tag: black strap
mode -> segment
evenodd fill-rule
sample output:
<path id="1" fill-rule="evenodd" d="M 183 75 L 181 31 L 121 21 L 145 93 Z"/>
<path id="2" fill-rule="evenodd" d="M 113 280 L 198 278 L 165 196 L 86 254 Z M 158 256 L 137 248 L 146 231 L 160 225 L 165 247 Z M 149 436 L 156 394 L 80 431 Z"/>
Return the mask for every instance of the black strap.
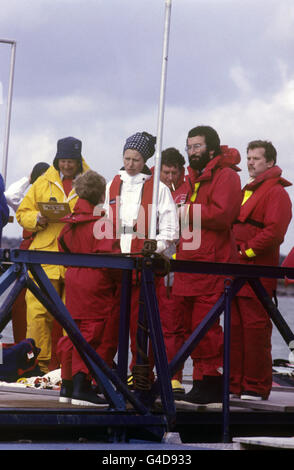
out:
<path id="1" fill-rule="evenodd" d="M 248 218 L 243 222 L 242 222 L 238 220 L 237 219 L 234 223 L 238 224 L 239 223 L 244 223 L 242 224 L 248 223 L 256 227 L 260 228 L 264 228 L 264 224 L 263 223 L 250 218 Z"/>
<path id="2" fill-rule="evenodd" d="M 71 252 L 67 246 L 63 238 L 63 236 L 59 238 L 59 242 L 62 247 L 64 251 L 64 252 L 71 253 Z"/>

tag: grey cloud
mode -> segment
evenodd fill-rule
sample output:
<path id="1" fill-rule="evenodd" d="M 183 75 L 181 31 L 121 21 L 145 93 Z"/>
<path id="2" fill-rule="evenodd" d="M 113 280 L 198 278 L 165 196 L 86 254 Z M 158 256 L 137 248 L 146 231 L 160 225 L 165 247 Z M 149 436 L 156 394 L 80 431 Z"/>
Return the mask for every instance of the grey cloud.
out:
<path id="1" fill-rule="evenodd" d="M 158 98 L 160 80 L 164 9 L 164 1 L 152 0 L 136 2 L 131 0 L 87 1 L 39 1 L 30 0 L 30 4 L 37 6 L 37 12 L 31 19 L 27 11 L 22 22 L 5 23 L 2 30 L 17 40 L 17 64 L 15 82 L 15 96 L 40 95 L 62 95 L 68 91 L 94 93 L 98 90 L 126 103 L 155 103 Z M 273 91 L 278 85 L 280 78 L 278 60 L 284 60 L 292 64 L 289 60 L 292 48 L 269 33 L 277 5 L 275 1 L 239 2 L 194 2 L 183 0 L 175 0 L 172 5 L 167 94 L 170 103 L 190 106 L 191 96 L 202 104 L 217 104 L 238 98 L 239 91 L 229 77 L 230 64 L 240 63 L 243 68 L 252 70 L 253 92 L 262 94 Z M 288 71 L 293 74 L 293 65 Z M 23 2 L 15 2 L 16 7 Z"/>

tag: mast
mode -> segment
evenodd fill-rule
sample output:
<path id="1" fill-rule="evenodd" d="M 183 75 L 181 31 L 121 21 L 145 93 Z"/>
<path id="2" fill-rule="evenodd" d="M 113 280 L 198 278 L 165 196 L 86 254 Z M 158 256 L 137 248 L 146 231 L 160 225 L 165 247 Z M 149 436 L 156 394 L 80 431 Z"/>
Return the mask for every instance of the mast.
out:
<path id="1" fill-rule="evenodd" d="M 4 140 L 3 154 L 2 171 L 2 175 L 5 183 L 6 181 L 7 173 L 8 151 L 9 146 L 10 126 L 11 117 L 12 99 L 13 90 L 14 74 L 15 63 L 16 41 L 13 40 L 0 39 L 0 43 L 9 44 L 11 45 L 10 71 L 9 78 L 8 96 L 7 105 L 7 110 L 5 131 Z"/>
<path id="2" fill-rule="evenodd" d="M 150 239 L 156 239 L 156 220 L 158 200 L 158 193 L 160 178 L 161 157 L 164 114 L 165 96 L 166 86 L 167 68 L 168 54 L 169 36 L 170 26 L 171 6 L 172 0 L 165 0 L 165 15 L 164 34 L 163 47 L 162 64 L 161 79 L 160 94 L 158 115 L 157 138 L 154 173 L 153 194 L 153 198 L 149 236 Z"/>

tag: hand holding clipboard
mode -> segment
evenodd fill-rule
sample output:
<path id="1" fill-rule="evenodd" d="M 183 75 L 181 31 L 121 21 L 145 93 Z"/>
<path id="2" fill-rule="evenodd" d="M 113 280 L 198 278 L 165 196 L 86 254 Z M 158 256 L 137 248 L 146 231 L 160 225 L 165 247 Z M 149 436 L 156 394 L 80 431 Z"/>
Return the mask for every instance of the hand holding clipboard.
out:
<path id="1" fill-rule="evenodd" d="M 43 226 L 51 222 L 55 223 L 60 221 L 60 219 L 66 215 L 71 212 L 69 204 L 67 202 L 61 203 L 54 201 L 50 200 L 49 202 L 38 202 L 38 206 L 40 211 L 40 215 L 38 223 Z"/>

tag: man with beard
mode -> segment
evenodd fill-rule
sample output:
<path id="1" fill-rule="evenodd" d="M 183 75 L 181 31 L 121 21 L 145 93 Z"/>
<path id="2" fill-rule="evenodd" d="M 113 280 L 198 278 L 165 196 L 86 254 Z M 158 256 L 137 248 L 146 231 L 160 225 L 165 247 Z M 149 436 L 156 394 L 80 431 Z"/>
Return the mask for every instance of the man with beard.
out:
<path id="1" fill-rule="evenodd" d="M 220 140 L 216 131 L 208 126 L 197 126 L 189 131 L 187 139 L 187 151 L 190 165 L 188 169 L 189 175 L 188 179 L 191 189 L 188 200 L 187 220 L 191 239 L 193 227 L 193 217 L 195 205 L 201 205 L 201 239 L 196 248 L 190 244 L 187 235 L 182 234 L 177 249 L 176 260 L 219 262 L 237 262 L 238 254 L 231 226 L 238 216 L 242 199 L 240 178 L 237 173 L 240 169 L 236 166 L 240 161 L 240 153 L 235 149 L 220 145 Z M 217 320 L 190 355 L 193 362 L 193 388 L 180 400 L 190 403 L 202 404 L 222 402 L 223 331 Z M 193 273 L 175 273 L 173 288 L 173 294 L 182 313 L 182 319 L 186 339 L 191 335 L 214 305 L 224 291 L 224 276 Z"/>

